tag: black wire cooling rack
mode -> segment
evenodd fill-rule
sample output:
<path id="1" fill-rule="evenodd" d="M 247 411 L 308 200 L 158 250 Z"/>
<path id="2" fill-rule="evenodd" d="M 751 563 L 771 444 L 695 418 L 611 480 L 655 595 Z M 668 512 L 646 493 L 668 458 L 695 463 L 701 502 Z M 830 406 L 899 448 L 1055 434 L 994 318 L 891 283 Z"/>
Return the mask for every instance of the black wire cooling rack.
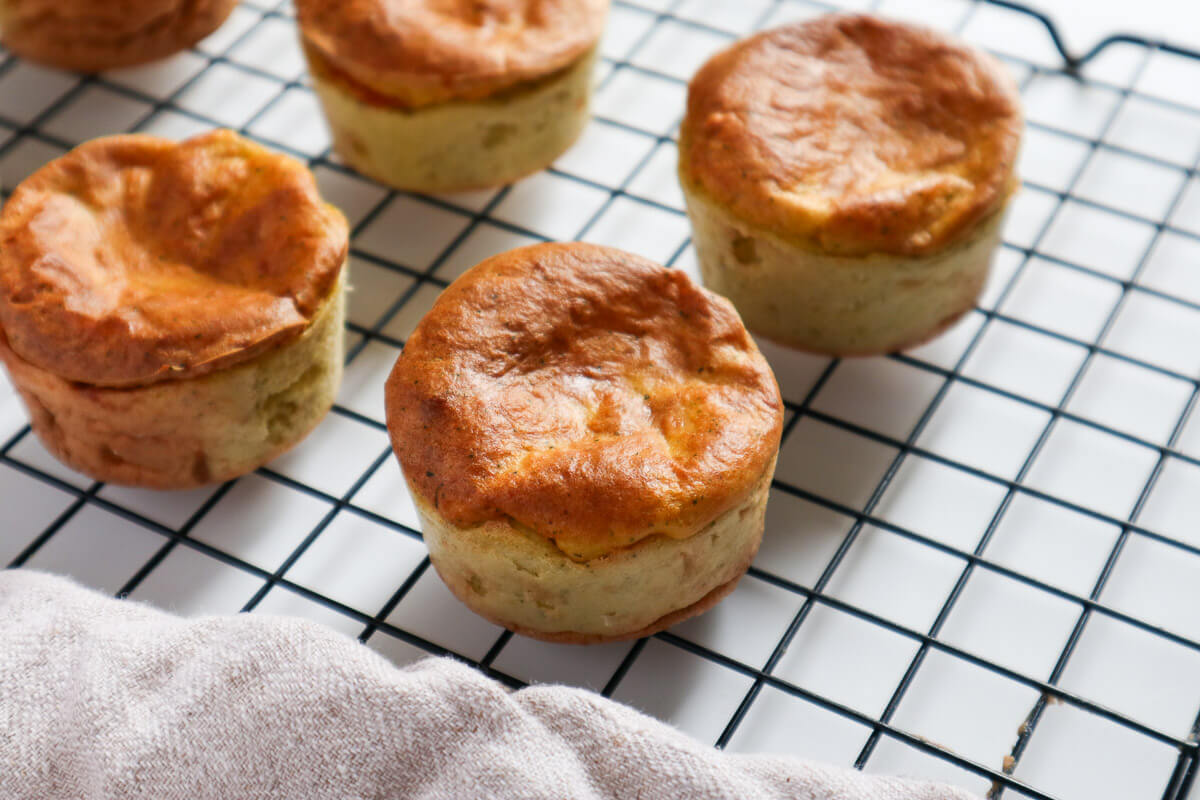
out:
<path id="1" fill-rule="evenodd" d="M 1185 535 L 1200 519 L 1188 506 L 1142 518 L 1165 475 L 1200 467 L 1200 453 L 1185 442 L 1200 383 L 1186 357 L 1159 358 L 1128 329 L 1147 317 L 1187 338 L 1200 298 L 1181 267 L 1174 283 L 1151 274 L 1165 240 L 1200 246 L 1199 132 L 1188 148 L 1164 152 L 1126 140 L 1122 121 L 1133 105 L 1200 131 L 1200 89 L 1160 92 L 1162 64 L 1200 66 L 1200 53 L 1174 44 L 1118 33 L 1075 55 L 1047 15 L 1008 0 L 945 0 L 934 5 L 944 27 L 968 33 L 985 12 L 1049 41 L 1041 59 L 1000 52 L 1028 93 L 1065 85 L 1063 98 L 1095 92 L 1106 101 L 1055 121 L 1030 117 L 1029 133 L 1054 141 L 1062 154 L 1025 177 L 1024 195 L 1038 201 L 1010 227 L 992 286 L 981 307 L 940 345 L 869 362 L 868 370 L 901 369 L 925 394 L 873 398 L 879 408 L 908 408 L 903 426 L 839 405 L 835 399 L 867 392 L 855 363 L 794 357 L 769 348 L 789 409 L 772 508 L 799 501 L 813 518 L 841 520 L 821 559 L 803 579 L 772 561 L 780 550 L 768 544 L 746 580 L 785 600 L 769 644 L 757 657 L 724 645 L 711 628 L 678 628 L 620 649 L 593 685 L 608 695 L 638 703 L 631 680 L 652 647 L 731 677 L 724 682 L 686 686 L 682 703 L 727 707 L 708 734 L 721 747 L 738 745 L 766 705 L 788 697 L 858 730 L 850 762 L 875 769 L 881 748 L 903 748 L 909 771 L 962 780 L 993 797 L 1191 797 L 1199 753 L 1200 699 L 1159 696 L 1149 712 L 1108 685 L 1153 695 L 1159 675 L 1133 666 L 1109 680 L 1078 680 L 1073 670 L 1100 661 L 1088 633 L 1113 625 L 1174 664 L 1200 657 L 1200 638 L 1175 572 L 1200 564 L 1200 542 Z M 598 139 L 580 148 L 610 148 L 591 162 L 563 159 L 533 186 L 458 197 L 417 197 L 383 190 L 355 176 L 330 155 L 296 49 L 288 4 L 252 0 L 213 39 L 163 67 L 86 78 L 41 71 L 7 56 L 0 65 L 0 189 L 6 194 L 32 168 L 91 136 L 123 130 L 183 132 L 227 126 L 308 161 L 352 217 L 355 296 L 348 324 L 348 382 L 329 424 L 338 426 L 301 465 L 275 465 L 201 495 L 152 502 L 65 474 L 41 456 L 22 417 L 0 432 L 0 564 L 66 569 L 93 558 L 111 562 L 127 540 L 111 531 L 136 531 L 140 538 L 118 580 L 81 579 L 137 598 L 167 561 L 183 553 L 237 574 L 212 592 L 248 587 L 242 609 L 253 612 L 275 590 L 304 599 L 369 644 L 400 642 L 406 653 L 452 654 L 515 688 L 526 682 L 503 667 L 513 635 L 482 625 L 471 647 L 445 643 L 413 614 L 396 615 L 432 575 L 411 513 L 363 498 L 392 464 L 374 391 L 415 319 L 454 274 L 505 242 L 599 238 L 686 268 L 693 258 L 670 168 L 692 50 L 710 50 L 758 27 L 834 8 L 819 3 L 767 0 L 746 4 L 616 0 L 597 96 Z M 1002 580 L 1068 610 L 1064 632 L 1044 670 L 1013 663 L 951 630 L 964 597 L 990 580 Z M 787 671 L 785 661 L 801 650 L 834 646 L 808 634 L 815 615 L 832 613 L 903 643 L 898 675 L 873 709 Z M 1087 582 L 1062 582 L 1032 561 L 999 556 L 995 547 L 1024 503 L 1110 531 Z M 411 558 L 376 602 L 323 587 L 300 567 L 345 519 L 405 545 Z M 208 520 L 218 519 L 245 479 L 268 483 L 310 503 L 312 517 L 273 562 L 241 553 L 225 539 L 198 535 Z M 986 676 L 964 693 L 966 727 L 988 725 L 988 680 L 1023 698 L 1002 750 L 978 751 L 908 710 L 921 704 L 923 670 L 939 660 Z M 852 588 L 856 570 L 874 580 L 860 557 L 864 542 L 878 536 L 951 565 L 945 587 L 920 624 Z M 914 463 L 945 471 L 994 498 L 978 511 L 980 530 L 951 538 L 890 511 Z M 955 434 L 936 435 L 952 404 L 964 393 L 1035 421 L 1007 468 L 958 448 Z M 1125 506 L 1038 471 L 1063 453 L 1057 435 L 1072 443 L 1102 441 L 1114 465 L 1143 464 Z M 1013 383 L 978 365 L 996 327 L 1032 343 L 1032 351 L 1069 352 L 1071 368 Z M 1122 269 L 1077 259 L 1054 238 L 1065 217 L 1100 213 L 1130 252 Z M 1104 169 L 1112 161 L 1150 171 L 1163 185 L 1104 192 Z M 1121 413 L 1097 411 L 1087 382 L 1100 373 L 1117 375 L 1115 395 L 1134 394 Z M 393 247 L 408 209 L 435 217 L 420 241 Z M 812 535 L 807 523 L 772 515 L 768 543 Z M 1092 299 L 1087 325 L 1059 324 L 1054 306 L 1067 318 L 1078 291 Z M 108 523 L 90 540 L 72 534 L 83 515 L 99 511 Z M 1111 588 L 1119 581 L 1167 586 L 1147 600 Z M 1163 722 L 1162 703 L 1187 706 L 1189 726 Z M 1169 556 L 1168 573 L 1146 566 L 1148 546 Z M 1138 393 L 1160 382 L 1174 401 L 1157 404 Z M 665 667 L 642 682 L 663 688 L 675 678 Z M 1052 272 L 1061 297 L 1028 280 Z M 832 482 L 796 464 L 831 463 Z M 25 499 L 48 492 L 57 500 L 38 503 L 34 525 Z M 1078 778 L 1088 772 L 1108 775 L 1100 792 Z M 1083 557 L 1048 546 L 1045 560 Z M 953 506 L 957 499 L 933 494 L 928 502 Z M 270 506 L 255 525 L 285 514 Z M 808 452 L 811 441 L 846 445 Z M 1093 70 L 1113 56 L 1123 67 Z M 993 420 L 976 414 L 973 425 L 987 429 Z"/>

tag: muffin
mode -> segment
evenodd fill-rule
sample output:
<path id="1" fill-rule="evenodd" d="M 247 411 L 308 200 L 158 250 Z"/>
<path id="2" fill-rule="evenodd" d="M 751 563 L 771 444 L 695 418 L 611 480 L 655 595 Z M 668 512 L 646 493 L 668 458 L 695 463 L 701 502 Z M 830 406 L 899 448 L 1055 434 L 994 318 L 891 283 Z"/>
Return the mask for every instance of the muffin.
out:
<path id="1" fill-rule="evenodd" d="M 679 173 L 705 285 L 732 300 L 751 331 L 799 349 L 840 356 L 880 354 L 912 347 L 938 334 L 972 308 L 984 285 L 1008 200 L 1018 184 L 1014 169 L 1023 125 L 1017 89 L 1002 66 L 990 57 L 933 31 L 861 15 L 832 15 L 759 33 L 713 56 L 691 80 L 679 148 Z"/>
<path id="2" fill-rule="evenodd" d="M 0 215 L 0 357 L 30 414 L 33 431 L 58 459 L 97 480 L 161 489 L 187 488 L 229 479 L 255 469 L 300 441 L 330 409 L 341 377 L 344 273 L 349 232 L 342 214 L 319 199 L 314 179 L 302 163 L 269 151 L 228 131 L 217 131 L 179 143 L 143 135 L 114 136 L 88 142 L 38 170 L 18 186 Z"/>
<path id="3" fill-rule="evenodd" d="M 476 613 L 516 632 L 544 640 L 582 643 L 642 637 L 706 610 L 731 591 L 757 551 L 781 431 L 782 403 L 773 375 L 729 303 L 697 286 L 684 275 L 620 250 L 576 243 L 535 245 L 503 253 L 476 265 L 446 289 L 409 339 L 385 386 L 388 430 L 421 519 L 432 563 L 453 593 Z"/>
<path id="4" fill-rule="evenodd" d="M 314 85 L 329 124 L 338 156 L 358 171 L 395 188 L 426 192 L 448 192 L 502 185 L 546 167 L 575 141 L 587 122 L 595 56 L 607 9 L 607 0 L 482 0 L 448 3 L 441 0 L 296 0 L 297 18 Z"/>
<path id="5" fill-rule="evenodd" d="M 236 0 L 71 0 L 0 0 L 0 40 L 7 49 L 20 57 L 52 67 L 88 72 L 95 72 L 153 61 L 186 49 L 219 28 L 237 5 Z"/>

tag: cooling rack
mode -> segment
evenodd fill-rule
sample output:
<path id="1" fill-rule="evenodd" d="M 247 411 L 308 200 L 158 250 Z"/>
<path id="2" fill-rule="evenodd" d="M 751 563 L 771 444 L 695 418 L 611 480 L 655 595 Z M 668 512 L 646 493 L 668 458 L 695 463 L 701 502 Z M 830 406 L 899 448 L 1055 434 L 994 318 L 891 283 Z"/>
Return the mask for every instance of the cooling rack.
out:
<path id="1" fill-rule="evenodd" d="M 999 54 L 1020 82 L 1028 117 L 1022 180 L 990 285 L 977 310 L 931 345 L 886 358 L 837 362 L 763 346 L 780 380 L 788 413 L 763 550 L 736 592 L 713 612 L 644 641 L 589 648 L 546 645 L 511 635 L 474 617 L 451 598 L 432 570 L 383 426 L 382 383 L 406 336 L 448 281 L 487 255 L 533 241 L 582 239 L 619 246 L 697 274 L 672 165 L 687 78 L 711 51 L 754 29 L 822 13 L 833 5 L 784 0 L 614 0 L 592 123 L 578 145 L 545 172 L 498 191 L 432 198 L 387 191 L 337 164 L 305 74 L 289 5 L 247 0 L 218 34 L 162 64 L 80 79 L 0 55 L 0 192 L 85 138 L 124 130 L 181 137 L 222 125 L 305 159 L 354 225 L 346 380 L 333 413 L 301 447 L 253 475 L 209 490 L 161 494 L 98 484 L 57 464 L 39 445 L 10 386 L 0 378 L 0 563 L 64 572 L 89 585 L 186 613 L 248 612 L 308 616 L 358 638 L 401 665 L 433 652 L 461 658 L 511 686 L 553 681 L 595 688 L 730 751 L 791 753 L 875 771 L 945 779 L 994 798 L 1195 798 L 1200 675 L 1200 424 L 1195 413 L 1200 363 L 1200 53 L 1131 35 L 1113 35 L 1080 56 L 1068 51 L 1050 19 L 1018 4 L 999 0 L 893 0 L 847 3 L 949 29 Z"/>

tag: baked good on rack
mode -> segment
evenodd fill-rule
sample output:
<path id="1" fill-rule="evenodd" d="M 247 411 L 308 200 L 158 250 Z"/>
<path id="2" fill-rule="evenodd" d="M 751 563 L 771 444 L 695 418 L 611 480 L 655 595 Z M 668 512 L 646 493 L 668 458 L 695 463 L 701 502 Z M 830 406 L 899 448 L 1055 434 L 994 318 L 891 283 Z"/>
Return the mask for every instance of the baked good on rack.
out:
<path id="1" fill-rule="evenodd" d="M 387 427 L 420 516 L 432 563 L 451 590 L 470 608 L 497 624 L 539 639 L 582 643 L 644 636 L 707 609 L 732 589 L 757 551 L 781 431 L 782 406 L 775 378 L 731 306 L 682 274 L 620 250 L 577 243 L 536 245 L 510 251 L 481 262 L 447 288 L 410 337 L 386 384 Z"/>
<path id="2" fill-rule="evenodd" d="M 302 163 L 267 150 L 228 131 L 216 131 L 180 143 L 138 134 L 95 139 L 42 167 L 18 186 L 0 214 L 0 357 L 30 414 L 32 427 L 45 446 L 63 462 L 99 480 L 156 488 L 183 488 L 230 479 L 263 464 L 300 441 L 330 409 L 342 373 L 343 271 L 348 249 L 348 227 L 341 213 L 320 200 L 313 176 Z"/>
<path id="3" fill-rule="evenodd" d="M 314 85 L 333 134 L 334 147 L 341 158 L 360 172 L 396 188 L 429 192 L 457 191 L 505 184 L 547 166 L 573 143 L 587 122 L 596 50 L 609 0 L 474 0 L 468 3 L 433 0 L 296 0 L 297 17 Z"/>
<path id="4" fill-rule="evenodd" d="M 711 58 L 692 79 L 680 137 L 679 171 L 705 285 L 733 301 L 751 331 L 796 348 L 836 355 L 880 354 L 913 346 L 939 333 L 972 307 L 985 282 L 992 253 L 999 240 L 1004 209 L 1018 182 L 1014 172 L 1022 127 L 1018 92 L 1002 66 L 990 57 L 935 31 L 867 16 L 837 14 L 771 30 L 740 41 Z"/>
<path id="5" fill-rule="evenodd" d="M 87 72 L 95 72 L 153 61 L 188 48 L 220 27 L 238 4 L 236 0 L 35 0 L 0 0 L 0 40 L 7 49 L 23 58 L 49 66 Z"/>

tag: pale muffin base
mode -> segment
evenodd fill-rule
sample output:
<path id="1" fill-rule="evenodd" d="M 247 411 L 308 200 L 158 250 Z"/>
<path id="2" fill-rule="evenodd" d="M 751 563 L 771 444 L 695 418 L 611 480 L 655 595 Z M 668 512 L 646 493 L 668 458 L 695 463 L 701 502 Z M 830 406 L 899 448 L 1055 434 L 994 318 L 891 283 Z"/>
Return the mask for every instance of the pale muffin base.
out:
<path id="1" fill-rule="evenodd" d="M 547 167 L 576 141 L 588 121 L 595 55 L 593 50 L 567 69 L 543 81 L 479 101 L 460 101 L 411 110 L 365 103 L 342 85 L 340 78 L 329 74 L 310 53 L 309 60 L 314 87 L 320 100 L 339 156 L 356 171 L 394 188 L 429 193 L 455 192 L 503 185 Z"/>
<path id="2" fill-rule="evenodd" d="M 913 347 L 938 335 L 973 307 L 986 282 L 992 256 L 1000 242 L 1004 208 L 984 219 L 968 238 L 936 254 L 922 257 L 903 257 L 879 254 L 859 257 L 842 257 L 823 254 L 744 222 L 719 206 L 680 175 L 704 285 L 733 302 L 748 329 L 761 336 L 797 349 L 835 356 L 859 356 L 883 354 Z"/>
<path id="3" fill-rule="evenodd" d="M 0 0 L 0 40 L 8 50 L 22 58 L 51 67 L 90 73 L 138 65 L 162 59 L 189 48 L 218 29 L 238 5 L 238 0 L 214 0 L 201 4 L 193 3 L 188 6 L 189 14 L 182 18 L 150 18 L 142 29 L 115 37 L 84 22 L 65 23 L 60 19 L 50 19 L 33 30 L 12 30 L 11 4 L 5 0 Z"/>
<path id="4" fill-rule="evenodd" d="M 489 621 L 530 637 L 563 643 L 592 643 L 644 637 L 708 609 L 734 588 L 758 550 L 763 530 L 764 514 L 774 469 L 774 461 L 745 500 L 690 537 L 678 540 L 656 534 L 628 548 L 584 562 L 573 561 L 547 540 L 508 521 L 493 521 L 471 528 L 456 527 L 420 497 L 414 497 L 432 563 L 447 586 L 464 604 Z"/>
<path id="5" fill-rule="evenodd" d="M 32 429 L 48 450 L 63 463 L 99 481 L 158 489 L 181 489 L 221 482 L 249 472 L 297 444 L 318 424 L 332 406 L 342 375 L 345 268 L 332 296 L 318 310 L 311 325 L 298 339 L 248 362 L 200 377 L 131 388 L 104 388 L 69 382 L 18 357 L 0 335 L 0 356 L 30 414 Z"/>

